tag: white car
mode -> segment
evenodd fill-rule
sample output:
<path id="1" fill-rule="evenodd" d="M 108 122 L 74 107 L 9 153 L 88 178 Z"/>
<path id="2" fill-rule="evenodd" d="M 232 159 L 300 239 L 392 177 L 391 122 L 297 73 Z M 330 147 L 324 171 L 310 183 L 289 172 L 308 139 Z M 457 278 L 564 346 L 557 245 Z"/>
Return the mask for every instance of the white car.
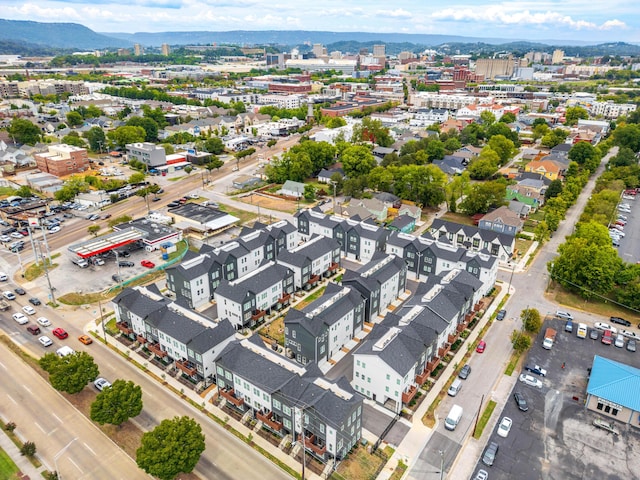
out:
<path id="1" fill-rule="evenodd" d="M 513 422 L 512 421 L 509 417 L 503 417 L 503 418 L 497 430 L 497 434 L 502 437 L 505 438 L 507 437 L 510 431 Z"/>
<path id="2" fill-rule="evenodd" d="M 32 306 L 28 305 L 24 306 L 23 305 L 22 310 L 27 314 L 29 315 L 33 315 L 37 312 L 36 311 Z"/>
<path id="3" fill-rule="evenodd" d="M 189 194 L 186 196 L 191 199 L 198 199 L 201 197 L 197 194 L 193 193 Z"/>
<path id="4" fill-rule="evenodd" d="M 640 335 L 639 335 L 634 332 L 627 330 L 621 329 L 619 333 L 628 338 L 637 339 L 635 340 L 640 340 Z"/>
<path id="5" fill-rule="evenodd" d="M 13 292 L 9 291 L 4 291 L 2 295 L 5 298 L 8 300 L 15 300 L 16 298 L 15 294 Z"/>
<path id="6" fill-rule="evenodd" d="M 568 320 L 573 320 L 573 316 L 571 313 L 559 310 L 557 310 L 555 315 L 556 317 Z"/>
<path id="7" fill-rule="evenodd" d="M 594 324 L 594 328 L 601 331 L 610 331 L 612 335 L 618 334 L 617 333 L 617 329 L 614 327 L 606 323 L 602 322 L 597 322 Z"/>
<path id="8" fill-rule="evenodd" d="M 6 273 L 2 272 L 0 272 L 0 281 L 7 281 L 8 279 L 8 275 Z"/>
<path id="9" fill-rule="evenodd" d="M 527 385 L 535 387 L 541 389 L 543 385 L 542 381 L 536 378 L 531 375 L 522 374 L 519 376 L 519 380 L 523 383 Z"/>
<path id="10" fill-rule="evenodd" d="M 13 314 L 12 316 L 15 321 L 21 325 L 28 323 L 28 318 L 23 314 L 18 312 L 18 313 Z"/>
<path id="11" fill-rule="evenodd" d="M 0 235 L 0 242 L 9 242 L 11 241 L 11 237 L 7 235 Z"/>
<path id="12" fill-rule="evenodd" d="M 47 327 L 52 325 L 50 321 L 45 317 L 40 317 L 36 320 L 38 324 L 44 327 Z"/>
<path id="13" fill-rule="evenodd" d="M 51 234 L 59 232 L 62 229 L 58 226 L 55 226 L 47 230 Z"/>
<path id="14" fill-rule="evenodd" d="M 13 232 L 9 235 L 13 238 L 19 239 L 23 238 L 23 235 L 18 232 Z"/>
<path id="15" fill-rule="evenodd" d="M 38 341 L 45 347 L 51 346 L 53 343 L 51 339 L 49 337 L 45 336 L 40 336 L 42 337 L 39 337 Z"/>
<path id="16" fill-rule="evenodd" d="M 94 381 L 94 385 L 97 390 L 102 391 L 103 391 L 104 388 L 111 387 L 111 383 L 107 380 L 105 378 L 99 377 Z"/>

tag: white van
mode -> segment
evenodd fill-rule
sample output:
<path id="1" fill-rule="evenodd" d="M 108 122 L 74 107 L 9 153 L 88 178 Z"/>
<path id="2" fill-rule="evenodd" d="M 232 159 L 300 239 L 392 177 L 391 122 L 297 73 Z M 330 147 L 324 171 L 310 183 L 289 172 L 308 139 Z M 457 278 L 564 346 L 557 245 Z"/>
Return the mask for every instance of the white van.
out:
<path id="1" fill-rule="evenodd" d="M 462 417 L 463 411 L 462 407 L 454 404 L 445 420 L 444 425 L 447 430 L 454 431 Z"/>
<path id="2" fill-rule="evenodd" d="M 460 390 L 462 386 L 462 382 L 460 378 L 456 378 L 452 383 L 447 392 L 449 396 L 455 397 Z"/>
<path id="3" fill-rule="evenodd" d="M 62 346 L 64 347 L 59 348 L 56 352 L 58 356 L 63 357 L 74 354 L 75 352 L 71 347 L 67 346 Z"/>
<path id="4" fill-rule="evenodd" d="M 588 332 L 587 325 L 583 323 L 579 323 L 578 326 L 577 333 L 577 337 L 580 338 L 586 338 Z"/>

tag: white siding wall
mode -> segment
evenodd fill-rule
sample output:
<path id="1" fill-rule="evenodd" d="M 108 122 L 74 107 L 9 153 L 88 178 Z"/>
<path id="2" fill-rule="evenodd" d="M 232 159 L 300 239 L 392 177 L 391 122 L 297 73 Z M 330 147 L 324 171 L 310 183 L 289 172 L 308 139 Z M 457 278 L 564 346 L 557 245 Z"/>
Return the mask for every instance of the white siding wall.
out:
<path id="1" fill-rule="evenodd" d="M 389 398 L 396 401 L 397 411 L 401 410 L 402 394 L 405 389 L 411 385 L 414 379 L 412 377 L 415 367 L 410 370 L 411 374 L 407 372 L 403 375 L 399 374 L 383 361 L 379 358 L 371 355 L 362 355 L 354 354 L 354 371 L 352 384 L 355 390 L 367 397 L 372 399 L 375 394 L 376 402 L 383 404 Z"/>
<path id="2" fill-rule="evenodd" d="M 190 286 L 192 303 L 195 309 L 209 302 L 210 294 L 210 286 L 207 274 L 205 274 L 190 281 Z"/>
<path id="3" fill-rule="evenodd" d="M 228 318 L 233 325 L 237 327 L 243 324 L 241 304 L 237 303 L 223 297 L 215 293 L 214 298 L 217 304 L 218 310 L 218 316 L 221 318 Z"/>
<path id="4" fill-rule="evenodd" d="M 380 311 L 382 311 L 397 298 L 399 293 L 398 290 L 399 272 L 381 285 L 380 306 L 379 305 Z"/>
<path id="5" fill-rule="evenodd" d="M 329 358 L 336 354 L 348 341 L 352 339 L 354 334 L 353 325 L 354 312 L 351 310 L 344 316 L 330 327 L 328 332 L 329 338 L 328 346 L 329 350 Z"/>

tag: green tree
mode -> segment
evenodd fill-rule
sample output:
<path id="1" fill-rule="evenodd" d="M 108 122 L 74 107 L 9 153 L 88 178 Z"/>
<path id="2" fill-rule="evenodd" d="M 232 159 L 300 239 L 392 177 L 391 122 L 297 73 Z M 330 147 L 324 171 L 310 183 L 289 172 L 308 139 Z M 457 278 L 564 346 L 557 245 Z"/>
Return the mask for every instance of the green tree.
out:
<path id="1" fill-rule="evenodd" d="M 130 381 L 118 379 L 113 383 L 111 387 L 102 391 L 91 405 L 90 419 L 102 425 L 106 423 L 114 425 L 120 425 L 129 419 L 135 417 L 141 413 L 143 407 L 141 387 Z"/>
<path id="2" fill-rule="evenodd" d="M 144 129 L 145 133 L 145 142 L 153 142 L 157 141 L 158 133 L 158 124 L 151 118 L 147 117 L 143 117 L 133 116 L 126 123 L 127 127 L 128 126 L 140 127 Z"/>
<path id="3" fill-rule="evenodd" d="M 287 180 L 299 181 L 300 182 L 309 177 L 313 171 L 313 165 L 309 155 L 305 152 L 297 152 L 290 150 L 284 153 L 280 158 L 276 158 L 265 168 L 265 172 L 270 181 L 276 183 L 283 183 Z"/>
<path id="4" fill-rule="evenodd" d="M 136 453 L 136 461 L 139 467 L 148 473 L 162 480 L 172 480 L 180 473 L 189 473 L 194 469 L 205 449 L 205 439 L 200 426 L 192 418 L 186 417 L 175 417 L 171 420 L 165 419 L 153 430 L 144 434 L 141 440 L 141 444 Z"/>
<path id="5" fill-rule="evenodd" d="M 100 225 L 94 224 L 96 225 L 90 225 L 87 229 L 88 233 L 94 236 L 95 237 L 100 230 L 101 229 Z"/>
<path id="6" fill-rule="evenodd" d="M 221 155 L 224 151 L 224 144 L 220 138 L 216 137 L 211 137 L 204 142 L 204 146 L 207 152 L 216 155 Z"/>
<path id="7" fill-rule="evenodd" d="M 542 319 L 540 313 L 537 309 L 532 308 L 528 308 L 521 311 L 521 318 L 523 322 L 523 326 L 524 330 L 528 332 L 533 334 L 537 334 L 540 330 L 542 325 Z"/>
<path id="8" fill-rule="evenodd" d="M 563 129 L 557 128 L 551 130 L 546 134 L 542 137 L 541 142 L 542 145 L 548 148 L 552 148 L 564 142 L 567 137 L 569 132 Z"/>
<path id="9" fill-rule="evenodd" d="M 330 129 L 333 129 L 341 127 L 346 125 L 346 121 L 344 118 L 340 117 L 326 117 L 325 126 Z"/>
<path id="10" fill-rule="evenodd" d="M 383 166 L 378 166 L 373 168 L 369 174 L 368 182 L 370 187 L 378 191 L 385 192 L 390 192 L 394 181 L 394 177 L 391 171 Z"/>
<path id="11" fill-rule="evenodd" d="M 557 179 L 551 182 L 547 188 L 544 195 L 546 201 L 547 200 L 556 197 L 562 193 L 563 188 L 562 181 Z"/>
<path id="12" fill-rule="evenodd" d="M 513 349 L 517 352 L 521 354 L 527 350 L 531 347 L 531 338 L 526 334 L 522 332 L 517 330 L 513 330 L 510 338 L 512 343 Z"/>
<path id="13" fill-rule="evenodd" d="M 314 200 L 315 198 L 316 193 L 316 189 L 313 185 L 309 184 L 306 184 L 304 188 L 304 196 L 305 200 L 309 201 L 309 202 Z"/>
<path id="14" fill-rule="evenodd" d="M 270 139 L 266 144 L 269 149 L 277 144 L 277 140 L 275 139 Z"/>
<path id="15" fill-rule="evenodd" d="M 392 136 L 391 136 L 388 128 L 383 126 L 381 120 L 373 120 L 369 117 L 365 117 L 360 124 L 356 124 L 353 129 L 352 142 L 356 143 L 361 142 L 372 142 L 384 147 L 390 146 L 394 141 Z"/>
<path id="16" fill-rule="evenodd" d="M 33 457 L 35 456 L 37 449 L 37 448 L 34 442 L 28 441 L 24 443 L 20 449 L 20 452 L 22 456 Z"/>
<path id="17" fill-rule="evenodd" d="M 482 112 L 481 111 L 480 117 L 481 123 L 484 125 L 489 126 L 495 123 L 496 119 L 495 115 L 491 112 L 487 110 L 486 110 Z"/>
<path id="18" fill-rule="evenodd" d="M 61 138 L 61 142 L 64 144 L 70 145 L 83 148 L 87 146 L 83 139 L 79 136 L 77 132 L 73 131 Z"/>
<path id="19" fill-rule="evenodd" d="M 353 178 L 367 174 L 377 165 L 373 155 L 368 147 L 361 145 L 353 145 L 344 150 L 342 154 L 341 159 L 345 173 L 348 177 Z"/>
<path id="20" fill-rule="evenodd" d="M 482 150 L 480 154 L 470 162 L 467 170 L 471 178 L 478 180 L 484 180 L 493 176 L 498 170 L 500 162 L 500 158 L 497 152 L 494 151 L 490 146 L 486 146 Z"/>
<path id="21" fill-rule="evenodd" d="M 146 135 L 144 128 L 137 126 L 121 126 L 107 133 L 107 137 L 115 144 L 123 149 L 127 144 L 134 143 L 144 142 Z"/>
<path id="22" fill-rule="evenodd" d="M 30 121 L 22 118 L 14 117 L 7 130 L 9 134 L 14 140 L 16 142 L 22 144 L 35 145 L 39 140 L 40 142 L 41 134 L 40 129 Z"/>
<path id="23" fill-rule="evenodd" d="M 620 147 L 627 147 L 636 153 L 640 152 L 640 125 L 636 124 L 626 124 L 628 125 L 619 126 L 613 131 L 612 135 L 614 144 Z"/>
<path id="24" fill-rule="evenodd" d="M 487 144 L 490 148 L 498 154 L 499 160 L 501 165 L 507 164 L 508 160 L 512 158 L 516 151 L 514 143 L 509 139 L 502 135 L 493 135 L 489 140 Z"/>
<path id="25" fill-rule="evenodd" d="M 79 126 L 83 125 L 84 121 L 84 120 L 81 114 L 76 111 L 72 111 L 66 114 L 66 121 L 67 125 L 71 128 L 79 127 Z"/>
<path id="26" fill-rule="evenodd" d="M 76 352 L 73 354 L 61 357 L 53 353 L 47 354 L 40 359 L 39 363 L 42 368 L 49 373 L 49 379 L 52 385 L 56 390 L 72 394 L 79 393 L 91 381 L 95 380 L 99 374 L 99 370 L 92 357 L 85 352 Z"/>
<path id="27" fill-rule="evenodd" d="M 130 184 L 138 184 L 144 182 L 145 178 L 145 174 L 141 172 L 136 172 L 131 175 L 127 181 Z"/>
<path id="28" fill-rule="evenodd" d="M 589 222 L 582 222 L 577 225 L 575 231 L 558 249 L 559 254 L 554 260 L 548 264 L 548 269 L 553 279 L 557 281 L 565 288 L 578 293 L 584 298 L 589 299 L 597 295 L 607 295 L 613 289 L 615 282 L 614 280 L 623 263 L 612 245 L 606 227 L 593 221 Z"/>
<path id="29" fill-rule="evenodd" d="M 546 222 L 543 220 L 538 223 L 534 229 L 534 239 L 540 243 L 546 242 L 550 237 L 550 231 L 549 227 Z"/>
<path id="30" fill-rule="evenodd" d="M 508 124 L 516 121 L 516 115 L 511 112 L 507 112 L 503 114 L 499 120 L 499 122 Z"/>
<path id="31" fill-rule="evenodd" d="M 90 129 L 82 135 L 89 141 L 89 147 L 92 151 L 97 152 L 102 152 L 106 147 L 106 137 L 104 131 L 99 127 L 95 126 Z"/>
<path id="32" fill-rule="evenodd" d="M 466 214 L 471 215 L 479 213 L 487 213 L 489 209 L 501 206 L 505 203 L 506 185 L 504 181 L 499 180 L 476 184 L 472 186 L 469 193 L 461 203 L 460 207 Z"/>
<path id="33" fill-rule="evenodd" d="M 565 124 L 571 126 L 576 125 L 579 119 L 588 119 L 589 115 L 586 109 L 578 106 L 573 107 L 567 107 L 565 115 Z"/>
<path id="34" fill-rule="evenodd" d="M 600 159 L 598 151 L 588 142 L 578 142 L 572 146 L 568 153 L 569 160 L 573 161 L 593 173 L 599 164 Z"/>
<path id="35" fill-rule="evenodd" d="M 617 154 L 609 161 L 609 167 L 619 167 L 632 166 L 637 164 L 638 160 L 635 155 L 634 151 L 627 147 L 620 147 Z"/>
<path id="36" fill-rule="evenodd" d="M 30 197 L 32 194 L 31 188 L 25 185 L 24 185 L 22 186 L 21 186 L 16 190 L 15 195 L 25 198 Z"/>

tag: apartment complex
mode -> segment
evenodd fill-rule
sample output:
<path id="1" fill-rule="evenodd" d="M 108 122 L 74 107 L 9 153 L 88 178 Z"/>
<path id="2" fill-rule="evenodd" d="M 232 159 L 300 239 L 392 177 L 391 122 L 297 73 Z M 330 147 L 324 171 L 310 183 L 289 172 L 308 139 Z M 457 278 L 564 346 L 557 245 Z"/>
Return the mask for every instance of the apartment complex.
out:
<path id="1" fill-rule="evenodd" d="M 62 144 L 57 145 L 52 145 L 48 146 L 48 151 L 43 153 L 36 153 L 33 155 L 38 168 L 43 172 L 49 173 L 58 177 L 84 172 L 89 169 L 89 161 L 86 149 L 70 145 Z"/>

